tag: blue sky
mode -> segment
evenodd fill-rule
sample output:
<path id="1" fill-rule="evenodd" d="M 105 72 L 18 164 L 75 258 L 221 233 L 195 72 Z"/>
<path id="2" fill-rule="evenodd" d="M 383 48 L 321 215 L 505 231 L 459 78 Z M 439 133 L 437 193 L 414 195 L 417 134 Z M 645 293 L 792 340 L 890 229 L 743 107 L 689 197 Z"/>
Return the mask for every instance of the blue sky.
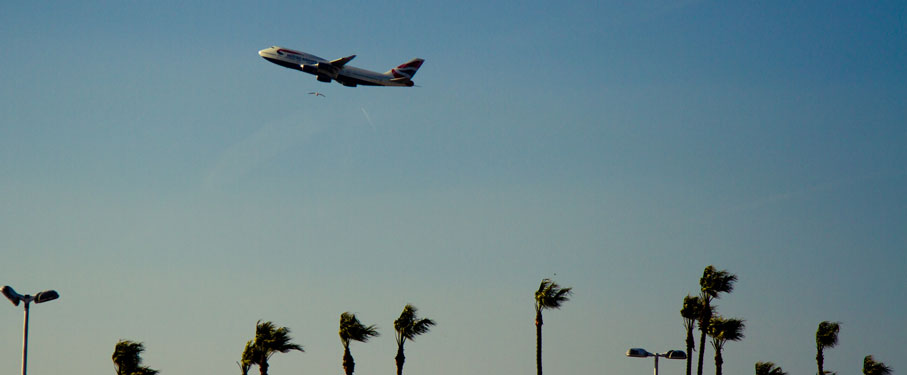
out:
<path id="1" fill-rule="evenodd" d="M 145 363 L 165 373 L 231 373 L 259 318 L 289 327 L 307 353 L 274 356 L 270 373 L 342 373 L 337 324 L 341 312 L 353 311 L 384 334 L 372 342 L 352 345 L 359 375 L 394 371 L 392 321 L 409 302 L 440 324 L 408 346 L 405 374 L 531 373 L 535 367 L 532 293 L 545 276 L 576 289 L 573 300 L 545 318 L 544 359 L 546 373 L 648 374 L 652 362 L 623 356 L 629 346 L 662 351 L 685 345 L 679 311 L 683 296 L 697 292 L 702 269 L 710 263 L 739 275 L 736 291 L 718 301 L 721 314 L 747 319 L 746 339 L 725 346 L 725 374 L 750 374 L 756 361 L 774 361 L 791 374 L 815 371 L 814 332 L 820 320 L 842 321 L 839 346 L 826 352 L 826 369 L 857 374 L 868 353 L 899 371 L 906 369 L 907 261 L 907 44 L 905 3 L 895 1 L 770 3 L 694 1 L 324 3 L 320 2 L 221 3 L 113 2 L 8 2 L 0 5 L 0 280 L 24 293 L 56 288 L 62 299 L 32 308 L 29 373 L 112 374 L 110 355 L 118 338 L 145 342 Z M 382 71 L 417 56 L 427 60 L 415 78 L 418 88 L 347 88 L 265 62 L 255 52 L 275 44 L 330 58 L 358 54 L 351 65 Z M 8 305 L 0 313 L 0 373 L 19 371 L 22 309 Z M 682 362 L 661 361 L 662 373 L 682 373 Z M 706 348 L 706 373 L 713 373 L 712 348 Z"/>

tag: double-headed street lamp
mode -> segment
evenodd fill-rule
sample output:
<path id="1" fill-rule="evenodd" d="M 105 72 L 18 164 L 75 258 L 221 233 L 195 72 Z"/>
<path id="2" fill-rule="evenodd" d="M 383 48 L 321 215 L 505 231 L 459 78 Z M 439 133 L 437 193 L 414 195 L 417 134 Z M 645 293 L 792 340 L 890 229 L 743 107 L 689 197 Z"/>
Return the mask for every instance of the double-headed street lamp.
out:
<path id="1" fill-rule="evenodd" d="M 23 340 L 22 361 L 21 374 L 26 375 L 27 363 L 28 324 L 29 322 L 29 307 L 31 302 L 40 303 L 51 301 L 59 298 L 59 294 L 53 290 L 49 290 L 40 292 L 33 296 L 29 295 L 20 295 L 11 286 L 3 286 L 0 290 L 15 306 L 18 306 L 20 302 L 24 302 L 24 307 L 25 313 L 24 317 Z"/>
<path id="2" fill-rule="evenodd" d="M 645 358 L 646 357 L 654 357 L 654 374 L 658 375 L 658 358 L 663 357 L 669 359 L 678 359 L 682 360 L 688 358 L 685 352 L 681 350 L 670 350 L 664 353 L 657 353 L 653 354 L 642 348 L 632 348 L 627 351 L 626 355 L 629 357 Z"/>

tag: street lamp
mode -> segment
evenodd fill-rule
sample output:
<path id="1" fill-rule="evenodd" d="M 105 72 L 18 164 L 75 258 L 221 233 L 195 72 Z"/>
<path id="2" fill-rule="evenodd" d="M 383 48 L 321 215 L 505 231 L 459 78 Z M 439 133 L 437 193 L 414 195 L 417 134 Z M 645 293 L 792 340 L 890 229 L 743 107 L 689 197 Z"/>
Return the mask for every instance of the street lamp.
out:
<path id="1" fill-rule="evenodd" d="M 656 354 L 651 353 L 646 350 L 642 348 L 632 348 L 627 351 L 626 355 L 629 357 L 643 358 L 648 357 L 654 357 L 654 374 L 658 375 L 658 358 L 663 357 L 669 359 L 678 359 L 682 360 L 687 358 L 686 353 L 681 350 L 670 350 L 664 353 Z"/>
<path id="2" fill-rule="evenodd" d="M 49 290 L 37 293 L 35 296 L 18 294 L 11 286 L 3 286 L 0 290 L 15 306 L 18 306 L 20 302 L 24 302 L 24 318 L 23 339 L 22 360 L 21 375 L 26 375 L 27 361 L 28 326 L 29 320 L 29 307 L 31 302 L 40 303 L 51 301 L 59 298 L 59 294 L 53 290 Z"/>

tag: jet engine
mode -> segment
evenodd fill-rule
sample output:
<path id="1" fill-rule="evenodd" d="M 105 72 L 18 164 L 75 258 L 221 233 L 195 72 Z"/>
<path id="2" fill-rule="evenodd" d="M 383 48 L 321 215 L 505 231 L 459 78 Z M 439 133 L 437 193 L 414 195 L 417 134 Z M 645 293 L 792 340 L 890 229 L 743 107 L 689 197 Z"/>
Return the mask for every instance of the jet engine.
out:
<path id="1" fill-rule="evenodd" d="M 323 75 L 327 76 L 331 78 L 336 78 L 340 71 L 340 68 L 329 63 L 317 63 L 316 66 L 319 75 Z"/>
<path id="2" fill-rule="evenodd" d="M 316 66 L 310 65 L 303 65 L 305 64 L 301 65 L 301 70 L 306 73 L 313 74 L 317 74 L 318 71 Z"/>

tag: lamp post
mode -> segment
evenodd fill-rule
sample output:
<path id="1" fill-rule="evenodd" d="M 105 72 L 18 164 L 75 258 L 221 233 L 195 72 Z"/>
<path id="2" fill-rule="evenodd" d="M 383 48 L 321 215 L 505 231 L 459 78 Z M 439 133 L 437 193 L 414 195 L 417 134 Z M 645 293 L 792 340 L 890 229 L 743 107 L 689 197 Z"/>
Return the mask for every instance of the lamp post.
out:
<path id="1" fill-rule="evenodd" d="M 654 357 L 654 374 L 658 375 L 658 358 L 663 357 L 669 359 L 678 359 L 682 360 L 687 358 L 686 353 L 681 350 L 670 350 L 664 353 L 657 353 L 653 354 L 642 348 L 630 348 L 626 354 L 629 357 L 643 358 L 648 357 Z"/>
<path id="2" fill-rule="evenodd" d="M 35 296 L 18 294 L 11 286 L 3 286 L 0 290 L 15 306 L 18 306 L 20 302 L 24 302 L 24 309 L 23 342 L 21 375 L 26 375 L 27 363 L 28 324 L 29 322 L 29 308 L 31 302 L 40 303 L 51 301 L 59 298 L 59 294 L 53 290 L 49 290 L 37 293 Z"/>

